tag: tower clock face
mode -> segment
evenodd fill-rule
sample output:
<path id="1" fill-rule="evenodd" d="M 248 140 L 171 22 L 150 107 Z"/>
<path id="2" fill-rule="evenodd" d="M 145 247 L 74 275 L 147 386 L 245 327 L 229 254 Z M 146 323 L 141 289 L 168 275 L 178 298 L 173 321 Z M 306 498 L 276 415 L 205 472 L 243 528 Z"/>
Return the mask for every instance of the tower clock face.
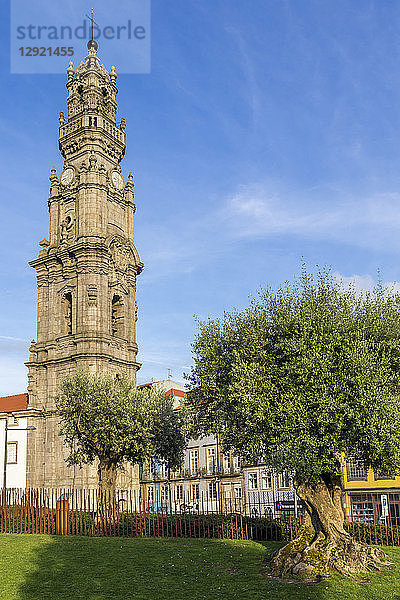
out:
<path id="1" fill-rule="evenodd" d="M 74 170 L 71 168 L 66 168 L 62 173 L 60 179 L 62 185 L 70 185 L 72 182 L 74 178 Z"/>
<path id="2" fill-rule="evenodd" d="M 122 177 L 120 173 L 116 171 L 112 171 L 111 176 L 111 180 L 113 185 L 117 190 L 121 190 L 124 186 L 124 182 Z"/>

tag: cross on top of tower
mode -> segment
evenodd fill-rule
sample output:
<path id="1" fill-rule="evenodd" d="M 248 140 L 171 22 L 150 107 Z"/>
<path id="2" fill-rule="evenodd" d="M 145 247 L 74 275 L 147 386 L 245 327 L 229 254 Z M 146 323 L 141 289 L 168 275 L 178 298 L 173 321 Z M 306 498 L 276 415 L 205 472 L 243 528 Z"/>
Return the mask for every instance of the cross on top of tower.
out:
<path id="1" fill-rule="evenodd" d="M 96 53 L 98 46 L 97 42 L 94 39 L 94 25 L 98 25 L 97 24 L 94 20 L 94 10 L 92 7 L 91 12 L 91 16 L 87 15 L 86 16 L 91 22 L 91 38 L 88 43 L 87 45 L 89 52 L 94 53 Z"/>

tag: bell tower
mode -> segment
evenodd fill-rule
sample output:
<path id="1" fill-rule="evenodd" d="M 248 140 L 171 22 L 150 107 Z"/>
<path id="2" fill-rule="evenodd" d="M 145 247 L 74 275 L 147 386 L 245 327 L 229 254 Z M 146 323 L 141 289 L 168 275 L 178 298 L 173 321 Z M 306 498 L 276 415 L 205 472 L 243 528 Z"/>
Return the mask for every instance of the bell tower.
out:
<path id="1" fill-rule="evenodd" d="M 78 368 L 92 372 L 117 374 L 124 373 L 134 380 L 138 369 L 136 335 L 137 306 L 135 300 L 136 278 L 143 267 L 133 241 L 133 218 L 135 210 L 132 173 L 124 180 L 120 165 L 125 152 L 125 118 L 116 125 L 116 72 L 113 66 L 109 73 L 97 58 L 97 43 L 92 39 L 88 44 L 89 54 L 75 70 L 71 61 L 67 70 L 68 118 L 60 113 L 59 148 L 64 160 L 64 166 L 59 178 L 53 166 L 50 176 L 50 196 L 48 202 L 50 218 L 50 240 L 42 239 L 38 257 L 29 263 L 37 272 L 38 296 L 37 339 L 31 343 L 28 365 L 28 391 L 31 405 L 46 410 L 47 418 L 42 421 L 35 420 L 36 431 L 29 435 L 27 477 L 27 487 L 83 486 L 90 487 L 96 485 L 96 468 L 75 469 L 65 466 L 63 441 L 58 434 L 58 422 L 54 412 L 54 398 L 62 378 Z"/>

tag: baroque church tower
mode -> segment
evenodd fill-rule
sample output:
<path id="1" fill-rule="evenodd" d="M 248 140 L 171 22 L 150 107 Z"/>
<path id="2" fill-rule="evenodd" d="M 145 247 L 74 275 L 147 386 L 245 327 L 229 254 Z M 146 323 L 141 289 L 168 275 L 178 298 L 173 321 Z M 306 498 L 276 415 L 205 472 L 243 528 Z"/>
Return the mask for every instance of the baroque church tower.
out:
<path id="1" fill-rule="evenodd" d="M 48 202 L 50 217 L 50 240 L 42 239 L 39 257 L 29 263 L 37 272 L 38 296 L 37 340 L 32 342 L 28 365 L 28 389 L 30 404 L 46 411 L 47 419 L 35 419 L 36 431 L 30 433 L 28 445 L 27 487 L 55 487 L 61 486 L 94 487 L 98 481 L 96 467 L 73 468 L 65 466 L 63 441 L 58 434 L 58 420 L 54 413 L 54 398 L 62 378 L 79 368 L 90 372 L 118 374 L 123 373 L 136 381 L 136 372 L 140 366 L 136 361 L 137 349 L 135 330 L 137 315 L 135 296 L 136 277 L 143 267 L 133 241 L 133 218 L 135 210 L 132 173 L 125 182 L 119 166 L 125 152 L 125 118 L 116 124 L 116 74 L 114 66 L 109 73 L 97 58 L 97 43 L 93 40 L 88 43 L 89 55 L 75 70 L 70 61 L 68 71 L 68 119 L 60 112 L 59 148 L 65 162 L 59 179 L 53 167 L 50 177 L 50 196 Z M 131 481 L 134 468 L 129 468 Z"/>

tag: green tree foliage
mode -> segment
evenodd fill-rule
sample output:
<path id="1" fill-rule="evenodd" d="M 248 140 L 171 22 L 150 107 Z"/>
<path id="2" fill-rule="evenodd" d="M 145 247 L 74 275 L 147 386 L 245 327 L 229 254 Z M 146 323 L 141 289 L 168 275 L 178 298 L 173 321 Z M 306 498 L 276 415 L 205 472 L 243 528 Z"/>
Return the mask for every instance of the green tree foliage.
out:
<path id="1" fill-rule="evenodd" d="M 138 463 L 146 459 L 161 459 L 170 467 L 178 466 L 182 460 L 185 443 L 179 411 L 174 411 L 172 398 L 153 388 L 137 389 L 131 380 L 124 377 L 114 378 L 108 375 L 102 376 L 87 373 L 80 371 L 65 378 L 62 382 L 56 402 L 58 414 L 60 418 L 60 435 L 64 435 L 65 443 L 69 449 L 68 464 L 79 464 L 92 463 L 98 458 L 100 487 L 111 490 L 115 485 L 117 471 L 125 462 Z"/>
<path id="2" fill-rule="evenodd" d="M 326 268 L 316 275 L 309 274 L 304 267 L 301 276 L 291 284 L 287 283 L 275 291 L 271 289 L 262 290 L 247 309 L 224 314 L 223 318 L 201 322 L 193 347 L 194 366 L 189 377 L 194 390 L 185 404 L 190 431 L 198 435 L 218 430 L 223 447 L 232 449 L 250 462 L 261 459 L 280 471 L 288 469 L 294 474 L 296 486 L 312 519 L 315 531 L 328 535 L 331 521 L 342 531 L 343 515 L 340 504 L 341 456 L 356 456 L 377 470 L 392 473 L 400 471 L 400 406 L 399 402 L 400 364 L 400 294 L 388 294 L 379 285 L 372 292 L 359 293 L 353 288 L 344 288 Z"/>
<path id="3" fill-rule="evenodd" d="M 358 294 L 354 288 L 346 289 L 325 269 L 315 277 L 303 271 L 301 278 L 293 284 L 286 284 L 275 292 L 270 289 L 261 291 L 246 310 L 223 314 L 223 319 L 203 321 L 193 347 L 194 365 L 190 378 L 194 390 L 187 405 L 193 432 L 206 433 L 218 429 L 224 446 L 233 449 L 249 460 L 264 459 L 279 470 L 290 469 L 295 472 L 297 481 L 313 481 L 326 472 L 340 473 L 339 456 L 343 453 L 348 456 L 355 455 L 373 467 L 390 473 L 400 470 L 400 406 L 398 398 L 400 379 L 400 294 L 389 295 L 379 286 L 371 292 Z"/>

